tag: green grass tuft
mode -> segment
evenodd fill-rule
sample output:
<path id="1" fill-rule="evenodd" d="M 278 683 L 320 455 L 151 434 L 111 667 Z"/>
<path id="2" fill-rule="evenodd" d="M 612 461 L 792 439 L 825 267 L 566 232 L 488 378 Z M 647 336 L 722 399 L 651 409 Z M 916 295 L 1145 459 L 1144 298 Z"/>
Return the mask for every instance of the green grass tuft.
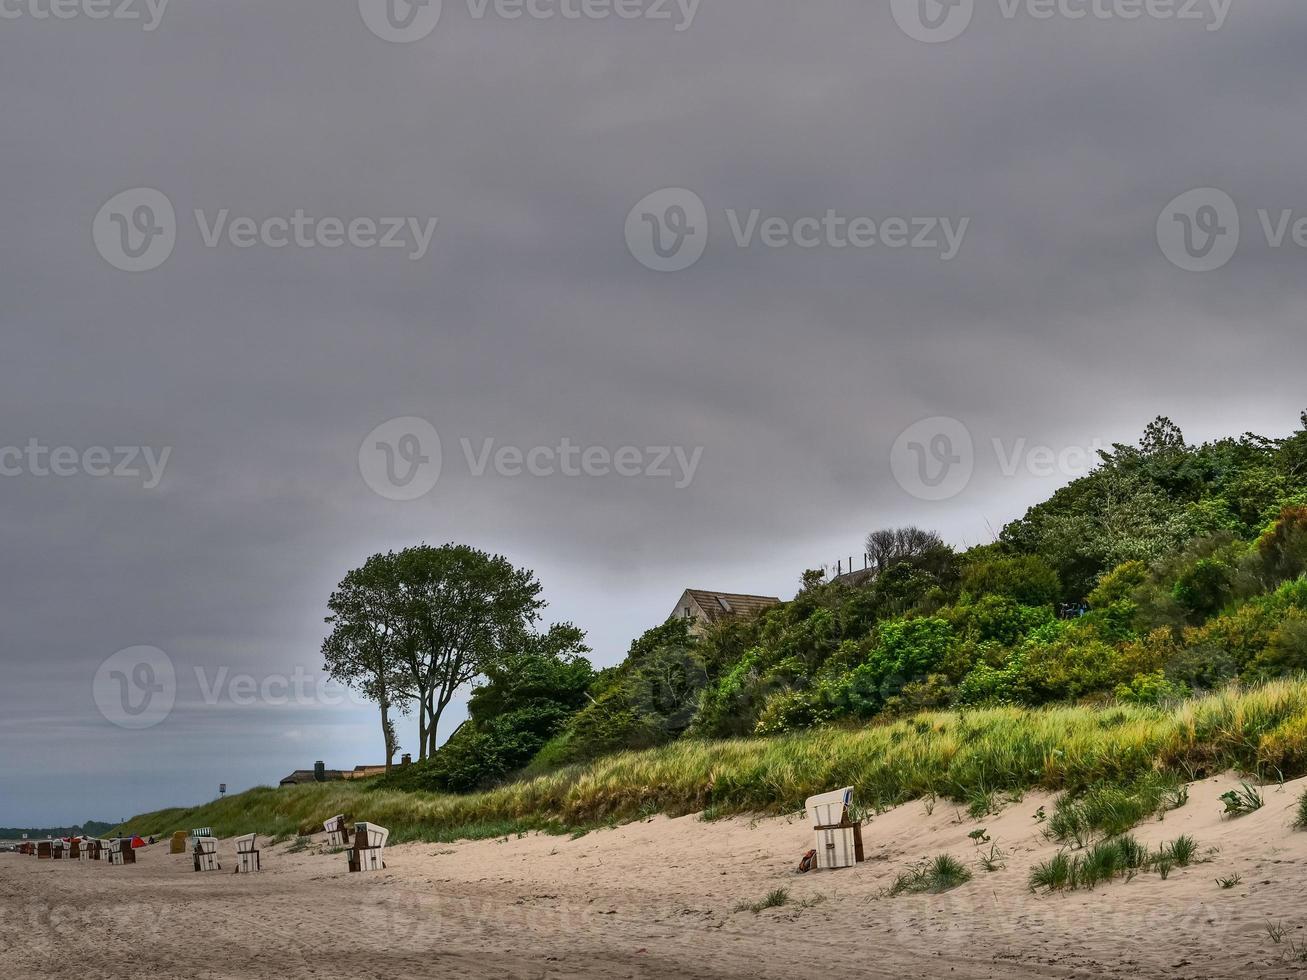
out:
<path id="1" fill-rule="evenodd" d="M 754 903 L 741 903 L 735 907 L 735 911 L 750 911 L 756 914 L 766 909 L 782 907 L 790 903 L 789 889 L 785 888 L 778 888 L 773 890 L 761 901 Z"/>
<path id="2" fill-rule="evenodd" d="M 916 866 L 898 877 L 895 883 L 889 890 L 889 895 L 915 894 L 924 893 L 939 894 L 961 886 L 972 879 L 972 873 L 964 864 L 950 855 L 942 854 L 930 861 Z"/>
<path id="3" fill-rule="evenodd" d="M 1110 837 L 1126 833 L 1145 820 L 1181 806 L 1187 801 L 1187 789 L 1182 793 L 1177 777 L 1151 773 L 1128 785 L 1098 784 L 1078 795 L 1067 794 L 1059 798 L 1046 832 L 1051 839 L 1084 848 L 1098 835 Z"/>
<path id="4" fill-rule="evenodd" d="M 1094 843 L 1080 853 L 1060 852 L 1048 861 L 1036 865 L 1031 871 L 1029 883 L 1031 889 L 1062 890 L 1092 889 L 1120 878 L 1131 879 L 1144 871 L 1153 871 L 1166 880 L 1174 867 L 1186 867 L 1197 859 L 1198 845 L 1191 837 L 1183 836 L 1150 856 L 1146 847 L 1129 834 Z"/>
<path id="5" fill-rule="evenodd" d="M 1297 809 L 1294 827 L 1299 830 L 1307 830 L 1307 789 L 1298 800 Z"/>

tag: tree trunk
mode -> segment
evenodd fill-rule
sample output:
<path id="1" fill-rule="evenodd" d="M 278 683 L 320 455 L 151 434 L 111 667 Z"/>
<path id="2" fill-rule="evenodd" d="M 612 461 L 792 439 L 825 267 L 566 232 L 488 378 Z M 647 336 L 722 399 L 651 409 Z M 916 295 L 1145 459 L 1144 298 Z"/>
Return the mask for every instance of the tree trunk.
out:
<path id="1" fill-rule="evenodd" d="M 442 710 L 437 710 L 434 699 L 434 694 L 430 694 L 427 706 L 428 714 L 431 719 L 428 732 L 429 747 L 428 752 L 429 756 L 434 757 L 437 750 L 438 742 L 438 724 Z"/>
<path id="2" fill-rule="evenodd" d="M 394 753 L 394 737 L 389 718 L 389 700 L 383 695 L 380 699 L 380 711 L 383 736 L 383 742 L 385 749 L 385 768 L 387 774 L 391 773 Z"/>
<path id="3" fill-rule="evenodd" d="M 426 700 L 421 695 L 418 699 L 419 703 L 419 762 L 424 761 L 428 758 L 427 751 L 427 727 Z"/>

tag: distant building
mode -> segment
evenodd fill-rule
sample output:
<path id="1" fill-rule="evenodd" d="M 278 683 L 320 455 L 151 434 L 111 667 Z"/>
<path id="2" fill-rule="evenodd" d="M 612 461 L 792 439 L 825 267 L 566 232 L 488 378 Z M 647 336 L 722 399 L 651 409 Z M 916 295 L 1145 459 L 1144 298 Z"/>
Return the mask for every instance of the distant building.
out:
<path id="1" fill-rule="evenodd" d="M 279 785 L 284 786 L 315 783 L 320 782 L 346 781 L 366 778 L 386 773 L 386 766 L 357 766 L 351 770 L 341 770 L 327 769 L 324 763 L 318 762 L 312 770 L 297 770 L 281 780 Z M 411 756 L 405 755 L 400 765 L 404 766 L 411 762 Z"/>
<path id="2" fill-rule="evenodd" d="M 698 631 L 723 619 L 734 616 L 752 617 L 781 602 L 780 598 L 776 597 L 713 592 L 703 590 L 687 589 L 682 595 L 670 616 L 694 620 L 694 629 Z"/>

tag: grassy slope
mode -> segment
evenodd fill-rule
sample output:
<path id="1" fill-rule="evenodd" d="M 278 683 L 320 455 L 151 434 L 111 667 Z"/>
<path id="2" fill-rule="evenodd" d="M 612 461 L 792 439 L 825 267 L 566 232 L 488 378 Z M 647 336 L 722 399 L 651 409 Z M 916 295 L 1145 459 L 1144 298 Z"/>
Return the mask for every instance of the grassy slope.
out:
<path id="1" fill-rule="evenodd" d="M 1000 708 L 930 713 L 909 720 L 855 729 L 824 729 L 776 738 L 710 742 L 684 741 L 646 752 L 616 754 L 584 767 L 506 785 L 484 793 L 459 796 L 378 790 L 364 783 L 334 783 L 281 789 L 261 788 L 197 808 L 167 810 L 134 818 L 127 826 L 134 833 L 157 836 L 205 825 L 224 836 L 253 832 L 272 835 L 319 831 L 324 820 L 338 813 L 390 827 L 395 841 L 497 836 L 532 829 L 566 832 L 661 812 L 788 812 L 800 809 L 806 796 L 844 785 L 856 786 L 858 803 L 884 807 L 933 793 L 963 802 L 988 793 L 1029 789 L 1080 790 L 1100 782 L 1128 783 L 1157 770 L 1187 778 L 1230 768 L 1288 777 L 1307 773 L 1307 679 L 1299 678 L 1242 690 L 1232 689 L 1166 709 L 1131 707 Z"/>

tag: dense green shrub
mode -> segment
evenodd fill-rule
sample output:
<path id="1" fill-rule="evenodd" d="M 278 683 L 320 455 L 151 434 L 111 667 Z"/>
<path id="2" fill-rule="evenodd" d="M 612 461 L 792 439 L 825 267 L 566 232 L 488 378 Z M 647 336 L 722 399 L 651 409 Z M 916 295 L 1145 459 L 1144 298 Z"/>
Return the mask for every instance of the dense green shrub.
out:
<path id="1" fill-rule="evenodd" d="M 993 595 L 1007 597 L 1024 606 L 1037 606 L 1055 603 L 1062 594 L 1062 585 L 1055 570 L 1039 557 L 1034 555 L 1015 555 L 980 559 L 968 565 L 963 572 L 962 585 L 964 592 L 973 596 Z"/>

